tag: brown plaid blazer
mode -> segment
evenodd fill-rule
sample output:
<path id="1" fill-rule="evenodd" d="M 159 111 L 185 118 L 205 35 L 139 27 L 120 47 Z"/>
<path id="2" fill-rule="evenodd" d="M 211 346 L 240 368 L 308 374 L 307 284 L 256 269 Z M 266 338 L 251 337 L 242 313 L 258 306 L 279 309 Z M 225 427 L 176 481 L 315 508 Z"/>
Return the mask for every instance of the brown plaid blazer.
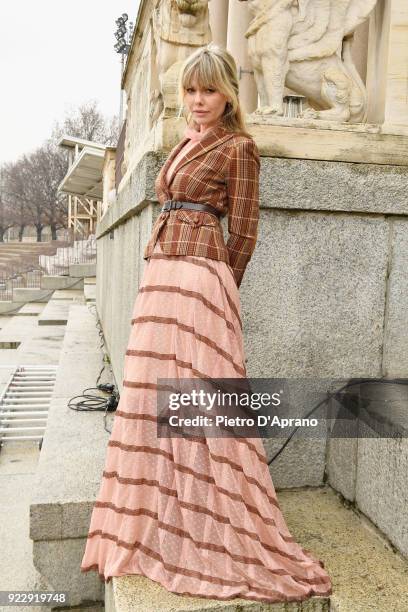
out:
<path id="1" fill-rule="evenodd" d="M 182 209 L 160 213 L 153 227 L 152 233 L 143 255 L 144 259 L 148 259 L 151 255 L 158 238 L 164 253 L 170 255 L 188 255 L 201 256 L 227 262 L 239 288 L 245 269 L 256 246 L 259 215 L 259 176 L 260 162 L 258 148 L 253 140 L 245 136 L 227 131 L 222 125 L 218 124 L 207 132 L 178 162 L 168 185 L 166 178 L 167 171 L 175 157 L 189 139 L 184 137 L 170 153 L 155 181 L 155 189 L 160 205 L 169 199 L 206 203 L 221 211 L 223 217 L 228 213 L 228 240 L 225 244 L 222 228 L 216 216 L 206 212 Z"/>

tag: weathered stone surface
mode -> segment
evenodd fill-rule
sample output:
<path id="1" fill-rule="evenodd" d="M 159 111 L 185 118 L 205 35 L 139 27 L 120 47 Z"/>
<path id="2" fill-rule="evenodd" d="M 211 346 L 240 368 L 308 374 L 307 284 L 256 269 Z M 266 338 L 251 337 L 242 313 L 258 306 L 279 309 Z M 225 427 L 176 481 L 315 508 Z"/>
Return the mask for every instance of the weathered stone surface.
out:
<path id="1" fill-rule="evenodd" d="M 395 214 L 408 216 L 408 198 L 407 194 L 408 176 L 408 168 L 403 166 L 325 161 L 261 157 L 260 189 L 261 193 L 261 207 L 268 208 L 307 210 L 340 211 L 349 213 L 386 214 Z"/>
<path id="2" fill-rule="evenodd" d="M 376 376 L 381 372 L 385 280 L 388 260 L 388 226 L 384 218 L 346 214 L 300 211 L 262 210 L 257 247 L 243 281 L 244 326 L 250 376 L 263 377 L 295 377 L 300 376 L 313 377 Z"/>
<path id="3" fill-rule="evenodd" d="M 383 365 L 384 373 L 394 377 L 408 377 L 408 358 L 407 341 L 408 319 L 408 242 L 407 221 L 403 219 L 389 219 L 389 248 L 391 253 L 389 271 L 386 287 L 387 299 L 387 309 L 385 317 L 384 360 Z"/>
<path id="4" fill-rule="evenodd" d="M 358 444 L 356 495 L 356 502 L 363 513 L 381 530 L 400 551 L 408 557 L 408 535 L 406 527 L 408 520 L 408 496 L 407 485 L 408 463 L 408 438 L 396 439 L 381 439 L 359 438 Z M 406 397 L 404 404 L 406 410 Z"/>

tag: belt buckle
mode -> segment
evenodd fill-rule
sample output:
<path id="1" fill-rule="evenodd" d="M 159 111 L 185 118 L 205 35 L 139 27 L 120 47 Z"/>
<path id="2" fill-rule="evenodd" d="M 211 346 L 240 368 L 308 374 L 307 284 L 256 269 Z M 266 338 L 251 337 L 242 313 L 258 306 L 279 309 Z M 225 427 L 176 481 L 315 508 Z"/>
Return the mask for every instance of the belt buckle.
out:
<path id="1" fill-rule="evenodd" d="M 168 204 L 168 208 L 164 209 L 163 212 L 170 212 L 170 210 L 175 210 L 181 208 L 183 206 L 181 202 L 172 200 L 169 200 L 164 203 L 164 206 L 167 206 Z"/>

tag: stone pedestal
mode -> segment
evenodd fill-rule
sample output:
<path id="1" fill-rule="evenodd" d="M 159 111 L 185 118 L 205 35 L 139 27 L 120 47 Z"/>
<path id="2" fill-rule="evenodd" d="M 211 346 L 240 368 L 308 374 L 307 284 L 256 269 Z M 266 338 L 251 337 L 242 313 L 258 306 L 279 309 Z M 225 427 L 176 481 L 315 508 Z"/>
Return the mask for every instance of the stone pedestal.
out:
<path id="1" fill-rule="evenodd" d="M 261 119 L 248 116 L 247 121 L 247 127 L 256 141 L 261 154 L 265 156 L 301 159 L 338 161 L 371 164 L 386 164 L 408 166 L 408 128 L 401 126 L 396 126 L 372 124 L 357 124 L 341 123 L 319 120 L 277 118 L 265 118 Z"/>

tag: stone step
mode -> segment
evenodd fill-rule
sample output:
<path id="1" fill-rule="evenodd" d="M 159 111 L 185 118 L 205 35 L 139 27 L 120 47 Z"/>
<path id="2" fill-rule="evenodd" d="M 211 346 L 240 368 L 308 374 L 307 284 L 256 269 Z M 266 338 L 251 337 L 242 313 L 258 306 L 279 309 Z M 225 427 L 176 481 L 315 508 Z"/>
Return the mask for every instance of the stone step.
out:
<path id="1" fill-rule="evenodd" d="M 84 300 L 83 289 L 56 289 L 52 296 L 52 300 L 71 300 L 75 302 L 83 302 Z"/>
<path id="2" fill-rule="evenodd" d="M 52 291 L 44 289 L 32 288 L 13 288 L 13 301 L 23 303 L 34 301 L 41 302 L 47 302 L 50 298 L 52 294 Z"/>
<path id="3" fill-rule="evenodd" d="M 301 602 L 277 603 L 263 603 L 242 599 L 235 599 L 224 601 L 182 596 L 169 592 L 158 584 L 142 576 L 126 576 L 112 580 L 105 586 L 105 612 L 144 612 L 148 611 L 173 612 L 281 612 L 330 612 L 330 598 L 312 597 Z"/>
<path id="4" fill-rule="evenodd" d="M 1 300 L 0 303 L 0 314 L 7 315 L 11 310 L 11 316 L 13 316 L 17 313 L 19 308 L 23 305 L 21 301 L 15 301 Z"/>
<path id="5" fill-rule="evenodd" d="M 105 431 L 102 412 L 78 412 L 68 408 L 68 399 L 82 394 L 85 388 L 94 386 L 101 369 L 101 358 L 100 339 L 94 316 L 85 304 L 71 303 L 53 396 L 51 400 L 45 436 L 41 452 L 41 460 L 33 485 L 30 512 L 30 536 L 33 541 L 33 556 L 35 566 L 47 582 L 53 585 L 53 590 L 70 590 L 70 605 L 81 611 L 91 605 L 104 605 L 104 587 L 98 576 L 80 573 L 80 563 L 83 555 L 92 507 L 95 501 L 95 488 L 99 481 L 109 434 Z M 108 371 L 104 373 L 103 382 L 112 382 Z M 111 415 L 107 416 L 107 428 L 112 428 Z M 101 397 L 110 397 L 101 393 Z"/>
<path id="6" fill-rule="evenodd" d="M 84 280 L 80 278 L 60 275 L 44 275 L 41 279 L 41 289 L 64 289 L 69 288 L 82 289 L 84 285 Z"/>
<path id="7" fill-rule="evenodd" d="M 87 302 L 92 301 L 92 302 L 96 301 L 96 285 L 90 284 L 85 284 L 84 289 L 84 294 L 86 303 Z"/>
<path id="8" fill-rule="evenodd" d="M 324 487 L 278 490 L 277 495 L 284 516 L 290 530 L 296 541 L 322 561 L 332 580 L 333 592 L 329 599 L 314 597 L 298 602 L 270 604 L 241 600 L 220 601 L 186 597 L 170 593 L 159 584 L 139 575 L 115 577 L 105 585 L 105 612 L 143 612 L 147 610 L 159 610 L 163 612 L 201 612 L 214 611 L 219 612 L 292 611 L 314 611 L 327 610 L 338 612 L 406 612 L 408 608 L 408 591 L 407 587 L 408 561 L 366 517 L 329 486 Z"/>
<path id="9" fill-rule="evenodd" d="M 72 305 L 72 300 L 59 300 L 51 299 L 46 306 L 43 311 L 38 318 L 38 325 L 66 325 L 68 318 L 70 306 Z"/>
<path id="10" fill-rule="evenodd" d="M 38 444 L 34 442 L 16 442 L 3 445 L 0 455 L 0 487 L 2 500 L 0 506 L 0 514 L 2 542 L 2 553 L 0 557 L 0 589 L 5 590 L 9 589 L 25 591 L 30 590 L 47 590 L 48 585 L 42 583 L 40 577 L 34 567 L 32 559 L 32 543 L 28 537 L 29 525 L 29 504 L 32 484 L 39 458 Z M 34 607 L 24 606 L 0 606 L 1 611 L 36 612 L 49 612 L 49 608 L 38 605 Z"/>
<path id="11" fill-rule="evenodd" d="M 69 264 L 69 275 L 72 277 L 96 277 L 96 263 L 80 263 L 76 264 Z"/>
<path id="12" fill-rule="evenodd" d="M 17 313 L 15 313 L 16 315 L 21 316 L 37 316 L 43 311 L 45 307 L 44 303 L 30 302 L 21 307 Z"/>

